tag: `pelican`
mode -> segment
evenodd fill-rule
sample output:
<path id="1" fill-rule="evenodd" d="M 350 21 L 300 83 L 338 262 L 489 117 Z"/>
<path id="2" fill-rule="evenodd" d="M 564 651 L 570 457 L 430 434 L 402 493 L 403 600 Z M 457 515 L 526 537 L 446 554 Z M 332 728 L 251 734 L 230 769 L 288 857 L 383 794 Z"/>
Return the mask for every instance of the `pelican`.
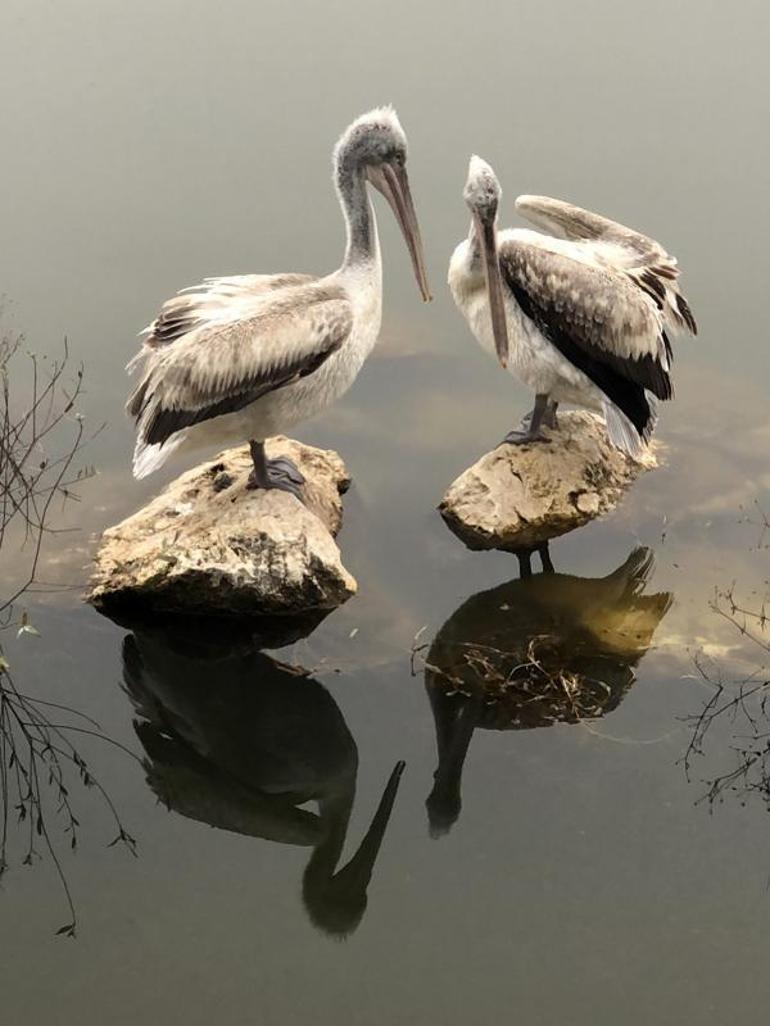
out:
<path id="1" fill-rule="evenodd" d="M 285 457 L 266 459 L 263 441 L 320 412 L 349 389 L 378 338 L 381 318 L 382 268 L 376 221 L 367 191 L 370 184 L 387 198 L 403 233 L 423 300 L 430 300 L 421 239 L 406 170 L 407 140 L 394 109 L 384 106 L 361 116 L 344 131 L 333 152 L 334 181 L 345 220 L 347 239 L 342 267 L 322 279 L 306 274 L 255 274 L 210 278 L 168 300 L 147 330 L 139 353 L 127 366 L 144 359 L 143 375 L 126 406 L 139 428 L 133 462 L 134 477 L 141 478 L 158 469 L 172 452 L 249 439 L 253 466 L 248 487 L 286 490 L 300 497 L 303 479 L 295 465 Z"/>
<path id="2" fill-rule="evenodd" d="M 516 200 L 517 211 L 549 235 L 523 228 L 497 232 L 497 212 L 502 190 L 492 168 L 478 156 L 472 156 L 463 196 L 473 216 L 469 236 L 454 250 L 449 269 L 449 284 L 455 301 L 480 344 L 536 393 L 533 412 L 503 440 L 516 445 L 545 439 L 541 427 L 557 428 L 556 409 L 561 401 L 604 412 L 609 439 L 618 448 L 636 458 L 643 452 L 655 426 L 657 401 L 672 398 L 670 332 L 684 329 L 694 335 L 698 331 L 690 307 L 678 287 L 677 262 L 658 242 L 602 216 L 557 199 L 525 195 Z"/>

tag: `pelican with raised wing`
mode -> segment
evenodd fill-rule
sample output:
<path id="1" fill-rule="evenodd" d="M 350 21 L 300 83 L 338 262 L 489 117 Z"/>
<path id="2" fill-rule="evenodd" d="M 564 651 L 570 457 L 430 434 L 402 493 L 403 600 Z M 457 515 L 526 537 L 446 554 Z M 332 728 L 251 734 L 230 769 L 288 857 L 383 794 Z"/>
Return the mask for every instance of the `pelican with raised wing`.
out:
<path id="1" fill-rule="evenodd" d="M 138 434 L 133 463 L 134 475 L 140 479 L 160 467 L 172 452 L 249 440 L 253 464 L 249 487 L 282 489 L 300 496 L 304 478 L 288 458 L 266 459 L 263 441 L 322 411 L 349 389 L 378 338 L 381 318 L 382 268 L 376 221 L 367 191 L 370 184 L 387 198 L 404 235 L 423 300 L 430 299 L 419 229 L 406 172 L 407 139 L 394 110 L 386 106 L 362 115 L 347 128 L 334 149 L 334 180 L 345 219 L 347 240 L 341 268 L 322 279 L 305 274 L 251 275 L 210 278 L 167 301 L 147 331 L 140 351 L 128 367 L 144 357 L 143 375 L 126 406 L 137 422 Z"/>
<path id="2" fill-rule="evenodd" d="M 480 344 L 535 393 L 534 409 L 518 429 L 509 432 L 504 441 L 517 445 L 546 439 L 541 427 L 557 427 L 556 406 L 564 401 L 604 413 L 610 442 L 635 458 L 643 452 L 655 426 L 657 401 L 672 398 L 670 332 L 683 329 L 696 335 L 697 327 L 688 303 L 679 290 L 677 262 L 658 242 L 604 217 L 559 200 L 538 196 L 519 196 L 516 210 L 550 235 L 526 229 L 496 230 L 501 188 L 492 168 L 478 156 L 471 159 L 464 197 L 473 217 L 468 238 L 455 249 L 449 268 L 449 284 L 455 301 Z"/>

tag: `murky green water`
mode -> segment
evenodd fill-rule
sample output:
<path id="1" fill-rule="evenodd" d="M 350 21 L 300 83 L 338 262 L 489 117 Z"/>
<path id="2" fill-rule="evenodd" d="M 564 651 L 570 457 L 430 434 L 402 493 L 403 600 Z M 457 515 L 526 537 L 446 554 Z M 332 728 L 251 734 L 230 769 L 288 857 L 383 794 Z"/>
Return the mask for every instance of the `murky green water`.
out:
<path id="1" fill-rule="evenodd" d="M 340 450 L 354 475 L 341 542 L 361 593 L 300 643 L 263 655 L 241 640 L 199 635 L 194 646 L 158 632 L 133 636 L 78 603 L 77 590 L 29 602 L 42 638 L 2 638 L 21 688 L 84 711 L 147 764 L 84 737 L 83 746 L 138 845 L 138 857 L 109 844 L 116 827 L 91 793 L 79 799 L 80 851 L 61 854 L 79 916 L 77 941 L 52 936 L 68 915 L 50 860 L 6 873 L 0 898 L 2 1021 L 9 1023 L 469 1023 L 763 1023 L 770 990 L 763 967 L 770 940 L 770 836 L 762 794 L 730 794 L 710 812 L 702 781 L 733 768 L 745 724 L 722 716 L 708 733 L 688 784 L 681 762 L 710 689 L 696 677 L 695 654 L 729 679 L 754 672 L 763 653 L 708 606 L 718 586 L 760 603 L 770 562 L 742 508 L 770 500 L 765 303 L 769 86 L 767 5 L 578 3 L 368 4 L 6 2 L 0 14 L 0 290 L 7 298 L 2 320 L 40 350 L 53 350 L 63 335 L 86 365 L 88 422 L 109 424 L 87 453 L 100 472 L 62 516 L 81 530 L 52 539 L 44 553 L 45 580 L 82 585 L 94 535 L 152 495 L 162 479 L 133 483 L 127 466 L 133 435 L 120 412 L 134 335 L 174 290 L 217 272 L 333 269 L 342 254 L 341 224 L 329 180 L 330 145 L 351 117 L 375 103 L 394 101 L 411 140 L 410 170 L 437 301 L 421 307 L 395 225 L 380 215 L 387 280 L 382 344 L 345 400 L 298 437 Z M 433 510 L 447 484 L 518 419 L 529 398 L 476 349 L 443 286 L 448 255 L 467 228 L 460 192 L 470 150 L 486 156 L 500 173 L 508 222 L 519 191 L 562 196 L 641 228 L 677 253 L 702 336 L 677 346 L 677 400 L 662 412 L 667 467 L 641 480 L 618 513 L 552 545 L 557 577 L 519 582 L 512 557 L 466 552 Z M 441 683 L 463 647 L 478 654 L 503 641 L 522 664 L 514 694 L 494 708 Z M 609 574 L 646 559 L 656 557 L 643 599 L 632 600 Z M 407 762 L 387 825 L 388 780 L 399 759 Z M 425 648 L 412 676 L 409 651 L 419 629 Z M 4 581 L 25 557 L 4 551 Z M 299 663 L 312 673 L 299 678 L 280 664 Z M 379 842 L 365 905 L 362 886 Z M 576 709 L 568 684 L 590 704 Z"/>

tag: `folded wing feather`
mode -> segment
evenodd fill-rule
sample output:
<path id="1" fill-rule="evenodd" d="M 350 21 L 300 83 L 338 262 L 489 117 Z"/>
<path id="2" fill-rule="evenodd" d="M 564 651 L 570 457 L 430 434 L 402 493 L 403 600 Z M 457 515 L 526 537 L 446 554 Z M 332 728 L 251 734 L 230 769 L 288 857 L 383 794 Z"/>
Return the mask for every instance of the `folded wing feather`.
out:
<path id="1" fill-rule="evenodd" d="M 140 439 L 147 445 L 161 444 L 176 432 L 210 418 L 238 411 L 268 393 L 298 380 L 318 369 L 344 342 L 352 327 L 352 309 L 343 290 L 316 284 L 310 281 L 237 303 L 237 313 L 224 314 L 219 305 L 208 307 L 204 301 L 190 307 L 185 332 L 179 328 L 173 338 L 160 338 L 146 350 L 145 375 L 128 401 L 127 410 L 139 422 Z M 214 295 L 223 297 L 221 285 Z"/>
<path id="2" fill-rule="evenodd" d="M 261 275 L 255 274 L 207 278 L 200 284 L 183 289 L 175 296 L 164 303 L 157 318 L 141 333 L 144 337 L 142 349 L 131 362 L 131 367 L 151 349 L 171 343 L 201 325 L 219 320 L 234 320 L 247 314 L 266 294 L 296 286 L 305 285 L 317 280 L 313 275 L 286 273 L 282 274 Z"/>

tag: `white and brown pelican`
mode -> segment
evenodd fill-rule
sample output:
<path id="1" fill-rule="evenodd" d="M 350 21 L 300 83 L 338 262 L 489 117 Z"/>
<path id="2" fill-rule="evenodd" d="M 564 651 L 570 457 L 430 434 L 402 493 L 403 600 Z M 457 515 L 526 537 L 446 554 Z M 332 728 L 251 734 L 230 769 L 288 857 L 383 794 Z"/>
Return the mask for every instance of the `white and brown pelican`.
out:
<path id="1" fill-rule="evenodd" d="M 134 476 L 141 478 L 159 468 L 173 451 L 249 439 L 254 467 L 248 486 L 255 488 L 277 488 L 299 494 L 304 479 L 288 458 L 266 460 L 263 441 L 322 411 L 349 388 L 378 338 L 381 318 L 382 269 L 376 222 L 366 187 L 369 183 L 387 198 L 404 235 L 423 300 L 430 300 L 421 241 L 406 170 L 407 139 L 394 110 L 381 107 L 361 116 L 346 129 L 333 151 L 334 179 L 348 232 L 342 267 L 322 279 L 306 274 L 250 275 L 210 278 L 167 301 L 149 328 L 136 360 L 145 357 L 142 379 L 128 401 L 128 411 L 139 423 L 133 463 Z"/>
<path id="2" fill-rule="evenodd" d="M 541 196 L 519 196 L 516 210 L 550 235 L 522 228 L 497 232 L 497 211 L 502 190 L 491 167 L 476 155 L 471 158 L 464 197 L 473 217 L 469 237 L 456 248 L 449 267 L 449 284 L 456 303 L 480 344 L 535 392 L 535 404 L 527 426 L 510 432 L 504 441 L 517 444 L 543 439 L 541 425 L 556 427 L 556 406 L 563 401 L 604 412 L 611 443 L 633 456 L 640 455 L 656 423 L 656 401 L 672 398 L 670 331 L 684 329 L 695 335 L 697 327 L 689 306 L 679 290 L 677 261 L 657 242 L 629 228 L 565 202 Z"/>

